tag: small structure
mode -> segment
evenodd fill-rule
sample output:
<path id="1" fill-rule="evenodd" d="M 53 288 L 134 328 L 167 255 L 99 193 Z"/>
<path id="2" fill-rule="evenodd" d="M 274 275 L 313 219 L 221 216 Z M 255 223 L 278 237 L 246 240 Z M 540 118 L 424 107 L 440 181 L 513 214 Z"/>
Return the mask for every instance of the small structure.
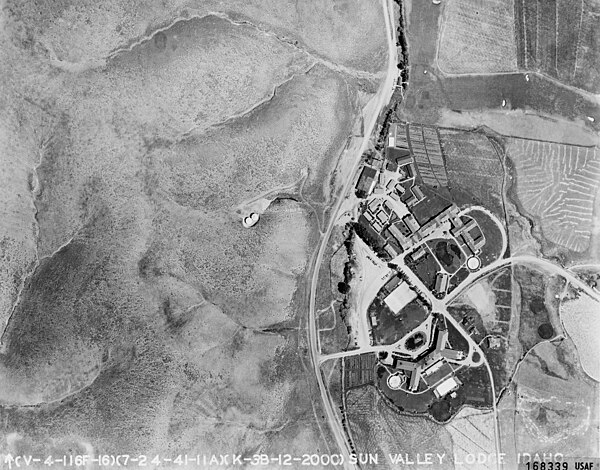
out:
<path id="1" fill-rule="evenodd" d="M 245 228 L 249 228 L 255 225 L 259 220 L 259 214 L 255 213 L 251 213 L 243 219 L 242 223 Z"/>
<path id="2" fill-rule="evenodd" d="M 396 373 L 389 376 L 388 375 L 387 383 L 388 387 L 393 390 L 397 390 L 401 388 L 402 384 L 406 381 L 406 377 L 402 374 Z"/>
<path id="3" fill-rule="evenodd" d="M 439 359 L 433 361 L 427 368 L 423 370 L 423 376 L 427 377 L 428 376 L 432 374 L 441 368 L 444 363 L 444 362 Z"/>
<path id="4" fill-rule="evenodd" d="M 448 394 L 459 388 L 461 384 L 457 378 L 453 377 L 450 377 L 444 381 L 440 384 L 434 389 L 434 393 L 437 398 L 442 398 Z"/>
<path id="5" fill-rule="evenodd" d="M 411 374 L 409 386 L 409 390 L 413 392 L 415 392 L 418 388 L 421 376 L 421 365 L 417 365 L 413 370 Z"/>
<path id="6" fill-rule="evenodd" d="M 444 349 L 441 353 L 442 357 L 443 357 L 452 361 L 460 361 L 464 359 L 464 353 L 461 351 L 448 349 Z"/>
<path id="7" fill-rule="evenodd" d="M 477 256 L 473 256 L 469 258 L 468 258 L 466 263 L 467 267 L 470 271 L 476 271 L 480 269 L 481 265 L 481 260 Z"/>
<path id="8" fill-rule="evenodd" d="M 449 281 L 449 277 L 448 273 L 444 272 L 438 272 L 436 278 L 435 284 L 435 288 L 434 288 L 436 292 L 441 294 L 445 294 L 447 290 Z"/>

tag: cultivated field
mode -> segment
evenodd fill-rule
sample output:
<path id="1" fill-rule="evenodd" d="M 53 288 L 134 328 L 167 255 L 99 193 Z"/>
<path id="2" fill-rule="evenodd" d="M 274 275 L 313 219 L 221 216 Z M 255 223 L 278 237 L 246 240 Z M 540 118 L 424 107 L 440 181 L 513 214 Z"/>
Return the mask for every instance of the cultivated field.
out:
<path id="1" fill-rule="evenodd" d="M 442 23 L 442 30 L 438 46 L 438 66 L 444 72 L 451 74 L 476 73 L 489 73 L 515 71 L 517 67 L 517 62 L 512 1 L 496 0 L 453 0 L 446 3 Z"/>
<path id="2" fill-rule="evenodd" d="M 474 455 L 483 454 L 487 455 L 492 454 L 495 445 L 494 438 L 494 430 L 493 413 L 466 407 L 464 407 L 445 428 L 450 432 L 453 442 L 453 451 L 458 461 L 467 463 L 469 454 Z M 472 466 L 462 464 L 459 468 L 495 469 L 495 463 L 488 459 L 486 461 Z"/>
<path id="3" fill-rule="evenodd" d="M 572 343 L 567 338 L 561 342 L 540 344 L 523 360 L 515 377 L 516 387 L 516 395 L 513 410 L 515 423 L 512 431 L 515 436 L 516 452 L 556 452 L 556 449 L 568 449 L 569 455 L 586 455 L 592 457 L 599 457 L 598 412 L 598 384 L 586 377 L 577 363 L 578 359 Z"/>
<path id="4" fill-rule="evenodd" d="M 519 139 L 509 139 L 507 150 L 515 168 L 516 176 L 515 194 L 522 209 L 539 223 L 544 237 L 549 241 L 575 252 L 583 252 L 588 248 L 591 236 L 591 225 L 595 198 L 600 184 L 600 153 L 597 149 Z"/>
<path id="5" fill-rule="evenodd" d="M 600 3 L 593 0 L 583 0 L 583 14 L 581 18 L 581 29 L 579 37 L 580 41 L 577 48 L 574 75 L 574 84 L 582 88 L 595 93 L 600 93 L 600 51 L 597 45 L 600 43 L 600 28 L 598 28 L 598 19 L 600 15 Z"/>
<path id="6" fill-rule="evenodd" d="M 504 171 L 500 157 L 489 138 L 482 133 L 476 132 L 458 131 L 446 129 L 440 129 L 440 134 L 449 180 L 448 185 L 451 190 L 456 189 L 466 192 L 474 197 L 477 203 L 484 205 L 502 219 L 505 217 L 502 203 L 502 183 L 504 176 Z"/>
<path id="7" fill-rule="evenodd" d="M 400 415 L 387 404 L 385 400 L 374 387 L 363 387 L 349 391 L 346 399 L 347 405 L 347 413 L 351 435 L 357 452 L 379 454 L 379 465 L 365 466 L 365 468 L 390 469 L 399 467 L 390 463 L 385 454 L 390 453 L 400 453 L 414 455 L 417 448 L 420 453 L 446 453 L 447 457 L 442 464 L 434 468 L 442 470 L 453 469 L 452 448 L 453 444 L 450 433 L 443 427 L 424 417 L 414 417 L 406 415 Z"/>
<path id="8" fill-rule="evenodd" d="M 435 188 L 447 186 L 448 178 L 445 167 L 439 134 L 437 128 L 433 127 L 416 124 L 409 124 L 408 129 L 409 144 L 414 156 L 417 167 L 424 184 L 431 186 Z"/>
<path id="9" fill-rule="evenodd" d="M 557 78 L 565 83 L 574 85 L 596 93 L 599 89 L 599 55 L 596 45 L 600 34 L 597 27 L 600 4 L 592 0 L 559 0 L 539 1 L 515 0 L 514 5 L 518 67 L 527 70 L 537 70 Z"/>

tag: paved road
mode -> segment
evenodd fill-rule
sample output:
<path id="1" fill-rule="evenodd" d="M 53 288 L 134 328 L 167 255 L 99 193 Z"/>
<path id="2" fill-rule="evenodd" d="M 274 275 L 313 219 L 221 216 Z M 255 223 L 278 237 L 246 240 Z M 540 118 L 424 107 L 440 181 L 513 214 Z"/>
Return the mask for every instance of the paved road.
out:
<path id="1" fill-rule="evenodd" d="M 476 273 L 472 273 L 459 287 L 443 300 L 436 299 L 416 275 L 402 263 L 398 263 L 398 267 L 408 278 L 410 283 L 424 294 L 431 303 L 433 310 L 444 315 L 447 322 L 451 323 L 459 331 L 463 331 L 462 327 L 447 311 L 447 305 L 470 286 L 488 274 L 511 264 L 529 264 L 558 275 L 562 276 L 575 287 L 583 290 L 593 298 L 600 302 L 600 295 L 570 272 L 559 266 L 547 260 L 528 255 L 522 255 L 498 260 Z M 470 346 L 469 359 L 474 352 L 478 352 L 489 374 L 493 397 L 494 431 L 495 445 L 497 454 L 501 453 L 499 425 L 497 417 L 496 396 L 492 371 L 485 355 L 478 344 L 468 334 L 464 334 Z M 319 364 L 335 359 L 367 353 L 375 353 L 383 351 L 391 352 L 394 348 L 396 343 L 392 345 L 371 345 L 349 351 L 342 351 L 332 354 L 322 355 L 316 350 L 316 356 Z M 357 313 L 367 315 L 364 310 Z"/>
<path id="2" fill-rule="evenodd" d="M 364 123 L 364 136 L 359 142 L 356 138 L 345 153 L 349 157 L 353 155 L 354 161 L 348 163 L 352 168 L 330 216 L 330 221 L 326 231 L 322 238 L 313 267 L 308 314 L 308 337 L 310 356 L 320 393 L 323 407 L 332 432 L 339 450 L 344 457 L 345 468 L 357 468 L 348 461 L 352 452 L 342 425 L 335 410 L 322 376 L 319 361 L 320 356 L 318 334 L 316 323 L 315 303 L 319 272 L 323 257 L 336 220 L 345 197 L 348 193 L 363 153 L 367 148 L 381 110 L 389 103 L 393 92 L 398 74 L 397 64 L 396 35 L 393 12 L 394 12 L 392 0 L 382 0 L 385 25 L 388 41 L 388 65 L 386 77 L 377 94 L 372 98 L 363 111 Z"/>
<path id="3" fill-rule="evenodd" d="M 349 191 L 362 155 L 367 148 L 381 110 L 390 101 L 398 74 L 396 46 L 396 33 L 393 21 L 393 0 L 382 0 L 389 51 L 387 75 L 376 96 L 368 103 L 363 112 L 365 125 L 363 139 L 353 139 L 345 153 L 349 159 L 351 155 L 355 159 L 347 164 L 352 166 L 347 179 L 333 208 L 327 229 L 321 240 L 312 268 L 308 321 L 308 337 L 310 357 L 318 385 L 324 410 L 337 445 L 345 460 L 345 468 L 356 468 L 348 462 L 352 451 L 334 405 L 330 397 L 319 366 L 325 361 L 370 352 L 389 350 L 390 346 L 370 346 L 351 351 L 346 351 L 322 356 L 320 352 L 315 306 L 319 272 L 327 245 L 344 200 Z M 512 263 L 528 263 L 562 276 L 574 286 L 584 291 L 600 303 L 600 295 L 570 272 L 549 261 L 526 255 L 503 259 L 499 259 L 476 273 L 471 273 L 462 284 L 443 300 L 435 298 L 412 271 L 401 264 L 399 268 L 406 274 L 412 284 L 422 292 L 431 303 L 434 311 L 442 313 L 448 321 L 460 331 L 464 330 L 448 312 L 446 306 L 472 284 L 487 274 Z M 465 335 L 470 345 L 470 357 L 475 350 L 480 354 L 490 377 L 494 401 L 493 408 L 495 419 L 495 452 L 500 453 L 499 433 L 492 372 L 485 356 L 478 345 L 469 335 Z M 502 253 L 507 249 L 507 237 L 501 225 L 503 234 Z M 469 210 L 481 210 L 490 214 L 485 207 L 474 207 Z M 492 217 L 496 223 L 498 218 Z"/>

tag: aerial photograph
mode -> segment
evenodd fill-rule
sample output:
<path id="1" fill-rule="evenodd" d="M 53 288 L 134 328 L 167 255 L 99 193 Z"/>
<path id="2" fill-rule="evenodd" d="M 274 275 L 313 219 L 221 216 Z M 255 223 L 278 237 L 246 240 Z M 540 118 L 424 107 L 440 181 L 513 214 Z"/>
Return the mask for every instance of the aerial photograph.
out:
<path id="1" fill-rule="evenodd" d="M 0 0 L 0 451 L 0 469 L 153 469 L 594 470 L 600 468 L 600 0 Z"/>

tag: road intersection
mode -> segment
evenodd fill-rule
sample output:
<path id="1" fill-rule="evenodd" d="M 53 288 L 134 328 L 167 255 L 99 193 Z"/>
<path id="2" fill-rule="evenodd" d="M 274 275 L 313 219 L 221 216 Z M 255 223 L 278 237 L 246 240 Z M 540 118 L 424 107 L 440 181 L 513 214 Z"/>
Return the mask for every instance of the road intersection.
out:
<path id="1" fill-rule="evenodd" d="M 502 234 L 502 245 L 499 258 L 481 269 L 470 273 L 462 283 L 443 299 L 436 298 L 413 271 L 406 266 L 402 257 L 394 259 L 395 270 L 378 266 L 371 271 L 377 275 L 362 279 L 363 283 L 356 304 L 357 316 L 354 320 L 355 340 L 359 347 L 355 349 L 322 355 L 320 348 L 319 330 L 317 324 L 316 301 L 320 269 L 329 240 L 340 215 L 346 208 L 345 203 L 363 154 L 367 150 L 381 110 L 389 103 L 398 77 L 396 43 L 396 31 L 393 23 L 394 11 L 392 0 L 382 0 L 388 41 L 388 67 L 385 81 L 363 111 L 364 135 L 360 138 L 352 138 L 344 154 L 345 158 L 354 158 L 346 164 L 352 166 L 351 171 L 347 172 L 348 177 L 331 211 L 331 217 L 312 262 L 308 319 L 308 338 L 310 357 L 319 389 L 323 408 L 338 448 L 343 456 L 345 468 L 354 468 L 350 458 L 353 450 L 342 425 L 341 418 L 331 397 L 321 371 L 321 365 L 326 362 L 360 354 L 397 351 L 406 338 L 402 338 L 392 345 L 371 345 L 367 309 L 376 294 L 395 271 L 401 272 L 409 284 L 423 295 L 433 311 L 441 315 L 463 335 L 469 344 L 469 352 L 464 361 L 464 365 L 483 365 L 487 370 L 489 376 L 493 401 L 495 447 L 496 457 L 501 453 L 493 373 L 485 355 L 478 344 L 448 312 L 447 306 L 467 289 L 487 275 L 502 268 L 520 263 L 533 265 L 550 273 L 564 277 L 571 285 L 600 302 L 600 294 L 583 282 L 569 271 L 547 260 L 528 255 L 505 257 L 508 247 L 508 238 L 505 229 L 497 217 L 484 207 L 472 206 L 461 209 L 460 216 L 473 211 L 485 212 L 499 227 Z M 378 258 L 374 253 L 363 253 L 363 259 L 370 259 L 376 266 Z M 477 361 L 472 360 L 476 353 L 480 356 Z M 361 250 L 371 250 L 365 246 Z"/>

